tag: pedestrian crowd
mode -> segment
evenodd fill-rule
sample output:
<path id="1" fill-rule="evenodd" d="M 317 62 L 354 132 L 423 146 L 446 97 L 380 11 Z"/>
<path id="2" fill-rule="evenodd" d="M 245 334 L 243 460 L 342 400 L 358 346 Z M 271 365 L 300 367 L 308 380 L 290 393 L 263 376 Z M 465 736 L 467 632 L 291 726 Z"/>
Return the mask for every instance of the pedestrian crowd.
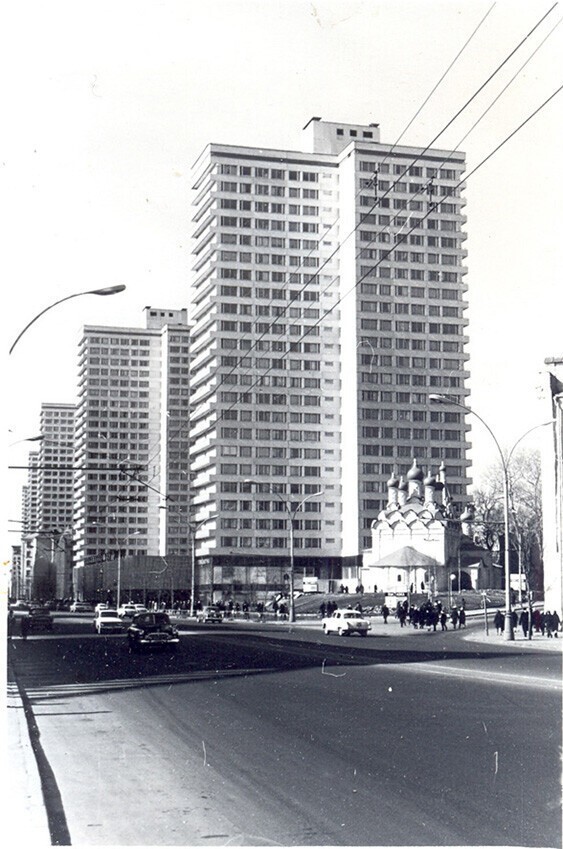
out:
<path id="1" fill-rule="evenodd" d="M 433 602 L 429 600 L 417 606 L 406 601 L 398 602 L 394 615 L 399 621 L 402 628 L 409 625 L 415 629 L 425 629 L 436 631 L 439 625 L 442 631 L 448 630 L 449 625 L 453 630 L 460 629 L 466 626 L 466 613 L 463 605 L 459 608 L 453 604 L 449 612 L 444 608 L 441 601 Z M 389 609 L 384 604 L 382 611 L 385 624 L 390 613 Z"/>
<path id="2" fill-rule="evenodd" d="M 537 608 L 532 611 L 531 618 L 528 609 L 522 609 L 519 616 L 516 610 L 512 610 L 512 626 L 514 630 L 520 625 L 524 636 L 526 638 L 531 630 L 537 634 L 541 633 L 542 636 L 553 637 L 557 638 L 559 630 L 561 629 L 561 619 L 556 611 L 541 611 Z M 505 614 L 497 610 L 493 621 L 498 636 L 504 632 L 505 624 Z"/>

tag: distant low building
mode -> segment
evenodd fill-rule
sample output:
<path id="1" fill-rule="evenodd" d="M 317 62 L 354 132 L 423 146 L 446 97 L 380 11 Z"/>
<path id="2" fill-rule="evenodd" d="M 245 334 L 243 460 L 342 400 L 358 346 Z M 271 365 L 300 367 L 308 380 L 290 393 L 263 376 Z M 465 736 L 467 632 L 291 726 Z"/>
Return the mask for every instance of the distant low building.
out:
<path id="1" fill-rule="evenodd" d="M 471 508 L 467 508 L 460 517 L 456 518 L 446 483 L 446 469 L 443 462 L 436 477 L 430 472 L 425 476 L 415 460 L 405 479 L 392 475 L 387 484 L 389 501 L 372 525 L 372 548 L 364 551 L 360 580 L 366 591 L 381 591 L 394 594 L 420 592 L 432 594 L 450 590 L 491 588 L 500 587 L 502 580 L 501 570 L 493 565 L 491 551 L 474 543 L 471 534 L 471 526 L 474 518 Z"/>

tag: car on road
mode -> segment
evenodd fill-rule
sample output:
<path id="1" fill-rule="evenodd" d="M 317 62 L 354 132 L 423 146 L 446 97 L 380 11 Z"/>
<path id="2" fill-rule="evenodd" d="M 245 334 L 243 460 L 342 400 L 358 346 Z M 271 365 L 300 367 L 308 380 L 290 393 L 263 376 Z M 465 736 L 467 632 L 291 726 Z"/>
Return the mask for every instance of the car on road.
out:
<path id="1" fill-rule="evenodd" d="M 129 602 L 121 605 L 118 609 L 118 616 L 122 618 L 133 618 L 138 612 L 134 604 Z"/>
<path id="2" fill-rule="evenodd" d="M 130 649 L 137 650 L 144 648 L 168 647 L 173 648 L 179 643 L 179 634 L 177 629 L 171 622 L 168 614 L 161 612 L 148 612 L 135 615 L 127 630 L 128 645 Z"/>
<path id="3" fill-rule="evenodd" d="M 70 606 L 70 612 L 77 613 L 88 613 L 94 611 L 93 605 L 87 602 L 75 601 Z"/>
<path id="4" fill-rule="evenodd" d="M 29 611 L 30 607 L 30 602 L 20 599 L 19 599 L 9 605 L 10 609 L 17 611 Z"/>
<path id="5" fill-rule="evenodd" d="M 50 611 L 47 607 L 41 606 L 31 606 L 28 613 L 26 614 L 27 622 L 27 629 L 28 633 L 42 631 L 53 631 L 53 619 Z"/>
<path id="6" fill-rule="evenodd" d="M 100 611 L 102 610 L 106 610 L 110 608 L 110 605 L 107 603 L 99 603 L 95 606 L 94 610 L 96 614 Z"/>
<path id="7" fill-rule="evenodd" d="M 116 610 L 107 608 L 98 611 L 94 620 L 94 630 L 99 634 L 111 632 L 116 632 L 123 633 L 125 626 L 121 618 L 120 619 Z"/>
<path id="8" fill-rule="evenodd" d="M 148 612 L 148 610 L 145 605 L 136 603 L 136 604 L 132 605 L 134 606 L 137 613 L 143 613 Z"/>
<path id="9" fill-rule="evenodd" d="M 197 613 L 197 621 L 205 623 L 219 623 L 223 621 L 223 612 L 216 606 L 209 605 L 205 607 Z"/>
<path id="10" fill-rule="evenodd" d="M 322 627 L 325 634 L 336 633 L 342 636 L 351 634 L 355 632 L 364 637 L 367 636 L 367 632 L 371 629 L 371 625 L 370 621 L 357 611 L 349 609 L 338 609 L 333 612 L 331 616 L 323 618 L 322 623 Z"/>

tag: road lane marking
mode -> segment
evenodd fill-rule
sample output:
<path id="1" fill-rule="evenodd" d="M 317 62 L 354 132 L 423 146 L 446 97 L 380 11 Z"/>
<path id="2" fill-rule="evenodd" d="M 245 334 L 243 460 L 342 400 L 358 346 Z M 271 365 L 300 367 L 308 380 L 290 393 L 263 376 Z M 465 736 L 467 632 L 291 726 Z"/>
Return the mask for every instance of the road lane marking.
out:
<path id="1" fill-rule="evenodd" d="M 535 689 L 553 690 L 554 691 L 561 692 L 561 682 L 556 679 L 539 678 L 521 674 L 482 670 L 474 670 L 452 666 L 442 665 L 432 665 L 428 663 L 378 664 L 372 668 L 378 669 L 382 668 L 400 670 L 426 675 L 438 675 L 444 677 L 449 677 L 478 680 L 478 681 L 500 685 L 518 687 L 527 687 Z"/>
<path id="2" fill-rule="evenodd" d="M 252 675 L 272 671 L 267 668 L 251 668 L 247 669 L 225 670 L 207 670 L 189 673 L 181 673 L 132 679 L 130 678 L 104 681 L 72 683 L 56 685 L 36 686 L 25 686 L 25 691 L 31 700 L 37 700 L 76 695 L 89 695 L 101 692 L 137 689 L 142 687 L 157 686 L 218 679 L 229 677 Z"/>

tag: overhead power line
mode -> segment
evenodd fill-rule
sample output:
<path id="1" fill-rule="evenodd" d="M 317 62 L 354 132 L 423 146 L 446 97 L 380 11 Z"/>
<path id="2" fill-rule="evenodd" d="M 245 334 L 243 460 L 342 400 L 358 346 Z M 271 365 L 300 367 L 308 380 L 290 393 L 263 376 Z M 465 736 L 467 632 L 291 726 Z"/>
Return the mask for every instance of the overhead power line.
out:
<path id="1" fill-rule="evenodd" d="M 526 42 L 558 4 L 554 4 L 537 22 L 527 34 L 489 76 L 465 102 L 461 107 L 414 159 L 413 158 L 394 182 L 400 181 L 408 171 L 436 142 L 452 124 L 495 77 L 506 64 Z M 494 7 L 493 3 L 440 78 L 422 104 L 385 155 L 381 164 L 389 158 L 397 146 L 399 141 L 443 81 L 451 69 L 459 59 Z M 346 237 L 340 241 L 335 249 L 325 260 L 309 281 L 304 284 L 298 291 L 299 297 L 312 282 L 334 258 L 341 248 L 356 232 L 361 224 L 361 220 Z M 251 353 L 264 338 L 269 331 L 265 330 L 255 338 L 251 348 L 240 358 L 238 363 L 225 373 L 221 373 L 220 381 L 214 389 L 217 390 L 224 385 L 226 377 L 238 370 L 240 362 Z M 296 298 L 290 298 L 277 319 L 283 317 L 295 302 Z M 189 425 L 189 421 L 179 429 L 173 436 L 180 436 Z M 304 267 L 302 262 L 292 273 L 296 273 Z M 322 235 L 324 240 L 336 222 L 333 222 L 328 232 Z M 374 205 L 368 212 L 369 215 L 378 205 L 379 200 Z M 158 455 L 158 451 L 147 463 L 148 466 Z M 390 188 L 383 194 L 381 199 L 388 196 Z M 322 240 L 318 238 L 316 250 Z M 267 374 L 269 370 L 264 372 L 263 377 Z"/>

